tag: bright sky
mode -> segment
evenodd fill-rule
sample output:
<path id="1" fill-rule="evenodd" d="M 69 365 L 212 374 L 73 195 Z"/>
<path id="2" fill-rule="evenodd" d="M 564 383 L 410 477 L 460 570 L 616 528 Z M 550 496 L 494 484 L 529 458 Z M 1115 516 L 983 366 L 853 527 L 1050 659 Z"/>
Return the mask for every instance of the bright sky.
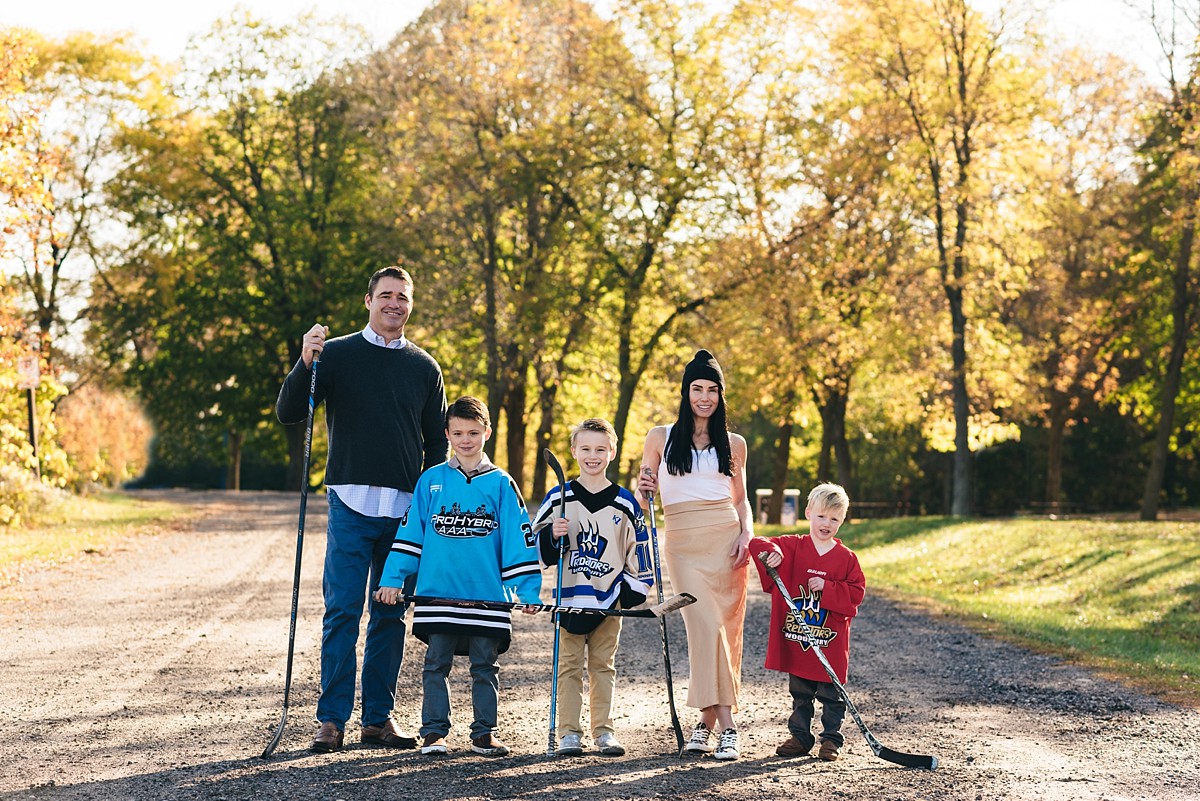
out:
<path id="1" fill-rule="evenodd" d="M 180 56 L 189 37 L 208 31 L 215 20 L 226 17 L 239 6 L 272 23 L 285 23 L 312 9 L 322 17 L 343 16 L 365 27 L 372 35 L 377 44 L 383 44 L 417 17 L 430 0 L 239 0 L 193 0 L 181 2 L 154 0 L 5 0 L 0 14 L 0 25 L 21 25 L 55 37 L 74 31 L 102 32 L 133 31 L 154 55 L 171 59 Z"/>
<path id="2" fill-rule="evenodd" d="M 189 36 L 207 31 L 215 19 L 223 18 L 240 5 L 274 23 L 288 22 L 307 10 L 316 10 L 321 17 L 344 16 L 370 30 L 377 45 L 382 45 L 419 15 L 430 0 L 221 0 L 194 0 L 182 2 L 151 0 L 1 0 L 0 25 L 22 25 L 58 37 L 76 29 L 105 33 L 131 29 L 156 56 L 172 58 L 180 55 Z M 1158 55 L 1147 23 L 1136 15 L 1126 0 L 1033 0 L 1047 7 L 1052 24 L 1068 37 L 1085 41 L 1097 48 L 1120 53 L 1153 74 Z M 974 0 L 985 10 L 1003 4 L 1005 0 Z M 1133 0 L 1146 5 L 1151 0 Z"/>

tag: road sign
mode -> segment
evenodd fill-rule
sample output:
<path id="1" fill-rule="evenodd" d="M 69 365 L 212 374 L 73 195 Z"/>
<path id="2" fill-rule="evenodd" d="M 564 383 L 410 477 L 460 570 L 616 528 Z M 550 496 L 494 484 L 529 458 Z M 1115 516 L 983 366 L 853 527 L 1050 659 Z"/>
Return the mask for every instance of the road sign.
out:
<path id="1" fill-rule="evenodd" d="M 37 389 L 40 383 L 40 374 L 39 359 L 37 355 L 27 355 L 18 358 L 17 363 L 19 378 L 19 389 L 26 390 Z"/>

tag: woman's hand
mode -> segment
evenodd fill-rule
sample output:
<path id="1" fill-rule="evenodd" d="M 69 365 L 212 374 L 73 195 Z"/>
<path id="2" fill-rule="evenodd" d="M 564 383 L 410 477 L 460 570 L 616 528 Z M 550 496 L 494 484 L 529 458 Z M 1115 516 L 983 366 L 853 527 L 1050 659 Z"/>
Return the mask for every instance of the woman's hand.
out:
<path id="1" fill-rule="evenodd" d="M 643 464 L 640 469 L 637 485 L 639 493 L 646 497 L 657 493 L 657 489 L 658 481 L 650 466 Z"/>
<path id="2" fill-rule="evenodd" d="M 733 549 L 730 554 L 734 561 L 734 568 L 739 569 L 744 567 L 748 564 L 750 556 L 749 543 L 753 536 L 752 532 L 742 530 L 737 539 Z"/>

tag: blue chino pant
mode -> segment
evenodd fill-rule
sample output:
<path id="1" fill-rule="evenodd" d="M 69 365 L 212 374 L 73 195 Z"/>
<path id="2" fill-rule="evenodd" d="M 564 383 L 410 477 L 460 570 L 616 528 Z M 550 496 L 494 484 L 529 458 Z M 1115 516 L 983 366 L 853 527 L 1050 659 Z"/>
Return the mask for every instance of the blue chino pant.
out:
<path id="1" fill-rule="evenodd" d="M 398 519 L 362 515 L 345 505 L 332 490 L 328 492 L 327 546 L 324 566 L 323 589 L 325 605 L 321 651 L 321 691 L 316 714 L 318 722 L 332 722 L 343 730 L 353 711 L 357 668 L 357 645 L 361 618 L 366 604 L 369 614 L 361 676 L 362 726 L 381 726 L 394 708 L 396 686 L 404 651 L 406 605 L 377 604 L 369 595 L 376 589 L 399 523 Z"/>

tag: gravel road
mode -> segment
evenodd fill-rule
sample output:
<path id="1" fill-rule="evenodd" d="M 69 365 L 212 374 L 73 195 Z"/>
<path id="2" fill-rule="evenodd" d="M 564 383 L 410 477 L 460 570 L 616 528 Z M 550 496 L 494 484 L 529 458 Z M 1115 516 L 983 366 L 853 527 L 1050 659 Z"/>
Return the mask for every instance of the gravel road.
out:
<path id="1" fill-rule="evenodd" d="M 624 758 L 545 756 L 552 630 L 547 616 L 515 616 L 514 646 L 502 659 L 499 737 L 513 747 L 513 757 L 492 760 L 469 753 L 469 676 L 461 660 L 451 677 L 456 719 L 450 756 L 439 758 L 359 745 L 357 724 L 347 727 L 347 749 L 327 756 L 308 753 L 317 685 L 325 506 L 321 497 L 310 500 L 289 727 L 274 759 L 258 758 L 280 717 L 296 534 L 297 497 L 278 493 L 189 493 L 172 491 L 146 494 L 198 506 L 198 521 L 131 537 L 0 590 L 0 701 L 6 732 L 0 739 L 0 799 L 533 799 L 711 799 L 754 801 L 769 798 L 1091 801 L 1200 800 L 1200 711 L 1170 705 L 1059 661 L 985 639 L 957 625 L 888 602 L 870 592 L 855 623 L 849 691 L 875 735 L 891 749 L 936 755 L 941 763 L 935 772 L 905 769 L 875 758 L 849 716 L 842 760 L 831 763 L 774 756 L 790 706 L 784 679 L 762 669 L 769 601 L 752 588 L 746 629 L 741 760 L 727 763 L 674 756 L 656 621 L 627 620 L 618 657 L 618 732 L 630 751 Z M 410 636 L 397 713 L 402 724 L 417 729 L 422 645 Z M 677 698 L 683 700 L 687 677 L 682 621 L 675 615 L 670 629 Z M 687 728 L 695 712 L 681 708 Z M 842 532 L 853 547 L 853 527 Z"/>

